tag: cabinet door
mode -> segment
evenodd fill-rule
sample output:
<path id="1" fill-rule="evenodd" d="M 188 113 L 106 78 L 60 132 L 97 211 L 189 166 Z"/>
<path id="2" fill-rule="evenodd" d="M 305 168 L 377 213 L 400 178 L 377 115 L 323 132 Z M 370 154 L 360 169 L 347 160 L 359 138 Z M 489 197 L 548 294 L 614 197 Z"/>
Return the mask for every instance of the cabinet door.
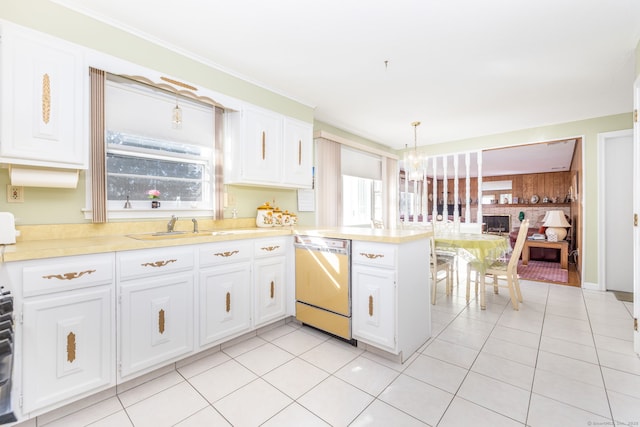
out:
<path id="1" fill-rule="evenodd" d="M 284 183 L 293 187 L 308 188 L 312 187 L 313 148 L 312 132 L 312 124 L 302 122 L 289 118 L 285 118 L 284 125 L 284 140 L 283 145 L 284 165 L 283 169 L 284 173 Z"/>
<path id="2" fill-rule="evenodd" d="M 286 290 L 285 275 L 286 257 L 282 256 L 277 256 L 254 261 L 255 273 L 255 308 L 256 312 L 255 316 L 255 326 L 259 326 L 267 322 L 279 319 L 284 317 L 286 313 Z"/>
<path id="3" fill-rule="evenodd" d="M 250 306 L 250 293 L 251 279 L 249 263 L 235 263 L 230 265 L 222 265 L 212 268 L 201 270 L 199 278 L 199 327 L 200 333 L 199 342 L 200 346 L 212 344 L 230 336 L 249 330 L 251 325 Z"/>
<path id="4" fill-rule="evenodd" d="M 97 287 L 90 290 L 69 292 L 28 299 L 24 302 L 22 333 L 23 337 L 23 412 L 27 413 L 85 393 L 115 384 L 115 350 L 112 338 L 114 334 L 114 300 L 111 287 Z"/>
<path id="5" fill-rule="evenodd" d="M 40 34 L 19 30 L 12 28 L 3 34 L 2 45 L 2 110 L 4 115 L 0 153 L 3 158 L 10 159 L 12 163 L 40 166 L 55 166 L 71 168 L 86 168 L 87 164 L 85 145 L 86 139 L 83 134 L 84 125 L 83 102 L 86 75 L 83 71 L 83 61 L 79 51 L 66 43 Z"/>
<path id="6" fill-rule="evenodd" d="M 395 335 L 396 323 L 395 302 L 396 297 L 395 288 L 395 274 L 393 270 L 358 265 L 354 265 L 352 269 L 353 301 L 353 336 L 357 339 L 395 352 Z"/>
<path id="7" fill-rule="evenodd" d="M 192 351 L 193 345 L 193 277 L 191 272 L 166 276 L 149 278 L 128 282 L 120 287 L 121 320 L 119 329 L 121 344 L 120 356 L 121 366 L 120 374 L 123 378 L 129 375 L 163 363 Z"/>
<path id="8" fill-rule="evenodd" d="M 281 168 L 282 164 L 281 160 L 282 134 L 282 117 L 266 110 L 248 108 L 243 112 L 244 129 L 243 154 L 242 158 L 243 166 L 242 174 L 244 179 L 258 184 L 268 182 L 277 183 L 281 181 L 282 173 Z"/>

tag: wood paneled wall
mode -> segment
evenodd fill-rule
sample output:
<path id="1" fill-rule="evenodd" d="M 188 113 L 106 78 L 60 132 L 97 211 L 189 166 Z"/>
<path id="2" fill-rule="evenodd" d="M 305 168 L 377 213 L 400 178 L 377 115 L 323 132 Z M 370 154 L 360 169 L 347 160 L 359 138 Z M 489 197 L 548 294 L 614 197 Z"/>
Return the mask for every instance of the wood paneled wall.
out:
<path id="1" fill-rule="evenodd" d="M 510 180 L 512 181 L 512 196 L 517 197 L 521 200 L 530 200 L 533 195 L 537 195 L 541 201 L 545 197 L 552 199 L 557 198 L 563 202 L 568 193 L 571 185 L 572 172 L 568 171 L 563 172 L 541 173 L 497 176 L 491 177 L 483 177 L 483 182 Z M 462 177 L 458 182 L 459 188 L 459 196 L 464 205 L 466 198 L 466 180 Z M 477 195 L 477 178 L 471 178 L 470 183 L 470 193 L 473 203 L 476 203 Z M 449 179 L 447 183 L 448 187 L 448 203 L 453 203 L 453 199 L 454 179 Z M 438 181 L 438 198 L 440 198 L 442 193 L 442 181 Z M 432 186 L 429 184 L 429 195 L 432 191 Z"/>

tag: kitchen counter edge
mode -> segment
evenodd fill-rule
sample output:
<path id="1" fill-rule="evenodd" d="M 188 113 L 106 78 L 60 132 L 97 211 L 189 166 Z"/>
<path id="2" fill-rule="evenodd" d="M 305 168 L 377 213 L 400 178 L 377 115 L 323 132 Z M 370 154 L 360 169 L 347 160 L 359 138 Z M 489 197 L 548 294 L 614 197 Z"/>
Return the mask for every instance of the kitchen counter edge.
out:
<path id="1" fill-rule="evenodd" d="M 429 230 L 375 229 L 352 227 L 328 227 L 323 228 L 307 227 L 292 228 L 268 229 L 263 228 L 245 229 L 239 234 L 233 234 L 234 230 L 227 230 L 230 234 L 221 234 L 203 235 L 170 239 L 141 240 L 125 235 L 115 235 L 79 237 L 67 239 L 63 238 L 21 241 L 15 244 L 2 246 L 2 262 L 9 262 L 70 256 L 170 247 L 248 239 L 296 235 L 294 234 L 363 241 L 398 244 L 430 237 L 433 233 Z"/>

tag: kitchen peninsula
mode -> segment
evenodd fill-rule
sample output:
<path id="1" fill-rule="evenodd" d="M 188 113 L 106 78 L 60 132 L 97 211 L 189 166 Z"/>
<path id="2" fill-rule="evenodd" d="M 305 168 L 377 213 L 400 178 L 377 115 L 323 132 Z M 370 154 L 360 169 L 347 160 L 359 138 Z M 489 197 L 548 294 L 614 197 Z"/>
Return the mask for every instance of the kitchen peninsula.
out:
<path id="1" fill-rule="evenodd" d="M 254 336 L 257 330 L 290 321 L 295 314 L 293 237 L 296 233 L 352 240 L 352 281 L 353 337 L 366 349 L 403 362 L 430 338 L 429 269 L 428 265 L 430 232 L 423 230 L 376 230 L 361 228 L 251 228 L 241 221 L 230 224 L 240 228 L 222 228 L 229 223 L 201 220 L 199 233 L 188 233 L 188 221 L 177 221 L 176 230 L 184 230 L 181 235 L 161 235 L 167 222 L 21 226 L 17 244 L 5 246 L 0 274 L 13 293 L 16 308 L 14 379 L 14 410 L 22 421 L 133 380 L 156 376 L 179 363 L 218 351 L 225 343 Z"/>

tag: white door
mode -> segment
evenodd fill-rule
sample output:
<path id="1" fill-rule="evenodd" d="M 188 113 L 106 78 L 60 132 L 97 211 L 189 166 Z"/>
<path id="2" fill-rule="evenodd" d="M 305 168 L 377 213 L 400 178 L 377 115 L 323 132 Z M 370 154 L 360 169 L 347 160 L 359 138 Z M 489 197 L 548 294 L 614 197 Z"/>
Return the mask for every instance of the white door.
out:
<path id="1" fill-rule="evenodd" d="M 634 151 L 633 156 L 634 160 L 633 191 L 634 197 L 633 208 L 634 216 L 633 239 L 634 257 L 633 255 L 634 285 L 634 316 L 635 320 L 634 347 L 636 353 L 640 353 L 640 334 L 638 331 L 637 320 L 640 316 L 640 227 L 638 223 L 640 214 L 640 125 L 638 121 L 638 112 L 640 109 L 640 77 L 638 77 L 634 85 Z"/>
<path id="2" fill-rule="evenodd" d="M 633 133 L 629 130 L 601 134 L 598 141 L 602 175 L 600 201 L 601 219 L 600 226 L 601 256 L 600 286 L 608 290 L 633 292 L 633 197 L 629 197 L 633 191 Z"/>

